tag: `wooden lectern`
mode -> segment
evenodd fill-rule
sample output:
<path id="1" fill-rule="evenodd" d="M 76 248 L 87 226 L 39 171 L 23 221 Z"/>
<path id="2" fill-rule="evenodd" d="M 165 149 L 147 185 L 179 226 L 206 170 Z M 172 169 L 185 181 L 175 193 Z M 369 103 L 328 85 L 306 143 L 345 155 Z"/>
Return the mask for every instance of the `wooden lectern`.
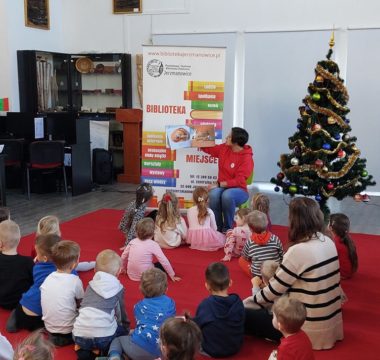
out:
<path id="1" fill-rule="evenodd" d="M 141 153 L 142 131 L 142 121 L 143 111 L 140 109 L 116 109 L 116 120 L 123 124 L 123 150 L 124 172 L 123 174 L 119 174 L 117 178 L 118 182 L 124 182 L 138 184 L 140 183 L 141 169 Z"/>

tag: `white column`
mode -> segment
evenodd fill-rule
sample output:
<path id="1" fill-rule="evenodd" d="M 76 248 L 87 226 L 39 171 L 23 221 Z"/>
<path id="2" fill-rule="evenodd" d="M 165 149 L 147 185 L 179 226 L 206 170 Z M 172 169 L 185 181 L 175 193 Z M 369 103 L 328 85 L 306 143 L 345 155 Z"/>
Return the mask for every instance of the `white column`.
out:
<path id="1" fill-rule="evenodd" d="M 236 35 L 235 60 L 234 77 L 234 100 L 233 104 L 234 108 L 233 115 L 233 126 L 244 127 L 244 87 L 245 65 L 245 37 L 243 32 L 237 32 Z"/>

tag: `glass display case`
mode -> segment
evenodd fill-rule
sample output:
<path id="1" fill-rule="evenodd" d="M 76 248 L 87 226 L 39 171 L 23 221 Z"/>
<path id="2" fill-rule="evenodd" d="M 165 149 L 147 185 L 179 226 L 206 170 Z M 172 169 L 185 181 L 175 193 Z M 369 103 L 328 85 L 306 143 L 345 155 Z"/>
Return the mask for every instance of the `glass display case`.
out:
<path id="1" fill-rule="evenodd" d="M 131 54 L 67 54 L 30 50 L 21 50 L 17 52 L 18 60 L 20 107 L 21 111 L 36 113 L 56 111 L 101 112 L 115 112 L 115 109 L 121 107 L 128 108 L 132 107 Z"/>

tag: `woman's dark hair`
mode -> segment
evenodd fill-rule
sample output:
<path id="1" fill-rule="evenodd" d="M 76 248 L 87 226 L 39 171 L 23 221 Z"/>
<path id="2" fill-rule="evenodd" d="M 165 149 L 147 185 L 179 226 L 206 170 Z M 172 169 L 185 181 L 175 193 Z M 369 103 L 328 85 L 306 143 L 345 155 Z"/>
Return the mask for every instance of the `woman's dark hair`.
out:
<path id="1" fill-rule="evenodd" d="M 323 233 L 325 228 L 324 220 L 324 216 L 317 202 L 312 199 L 305 197 L 297 197 L 292 200 L 289 205 L 289 234 L 290 246 L 302 242 L 306 242 L 308 241 L 319 232 Z"/>
<path id="2" fill-rule="evenodd" d="M 242 147 L 247 143 L 249 139 L 249 135 L 247 131 L 245 129 L 238 127 L 233 127 L 231 130 L 231 143 L 236 144 L 237 144 Z"/>
<path id="3" fill-rule="evenodd" d="M 168 360 L 193 360 L 199 351 L 202 338 L 202 334 L 197 324 L 190 318 L 189 314 L 185 313 L 184 316 L 180 316 L 168 318 L 163 324 L 160 329 L 160 341 L 165 348 L 164 353 L 164 358 Z"/>
<path id="4" fill-rule="evenodd" d="M 333 232 L 341 239 L 343 243 L 348 249 L 349 257 L 352 267 L 353 272 L 356 272 L 358 268 L 358 258 L 355 245 L 352 239 L 349 234 L 350 226 L 350 220 L 345 214 L 341 213 L 330 214 L 330 226 Z"/>

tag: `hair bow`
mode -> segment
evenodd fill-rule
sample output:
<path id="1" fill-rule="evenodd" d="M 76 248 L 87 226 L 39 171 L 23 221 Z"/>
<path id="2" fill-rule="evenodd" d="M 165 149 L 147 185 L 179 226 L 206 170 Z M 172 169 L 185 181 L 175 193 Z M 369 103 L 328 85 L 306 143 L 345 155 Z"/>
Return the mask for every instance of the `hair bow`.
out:
<path id="1" fill-rule="evenodd" d="M 204 201 L 203 197 L 198 197 L 198 202 L 203 202 Z"/>
<path id="2" fill-rule="evenodd" d="M 172 200 L 171 199 L 170 193 L 169 195 L 168 193 L 164 195 L 163 198 L 164 203 L 167 203 Z"/>

